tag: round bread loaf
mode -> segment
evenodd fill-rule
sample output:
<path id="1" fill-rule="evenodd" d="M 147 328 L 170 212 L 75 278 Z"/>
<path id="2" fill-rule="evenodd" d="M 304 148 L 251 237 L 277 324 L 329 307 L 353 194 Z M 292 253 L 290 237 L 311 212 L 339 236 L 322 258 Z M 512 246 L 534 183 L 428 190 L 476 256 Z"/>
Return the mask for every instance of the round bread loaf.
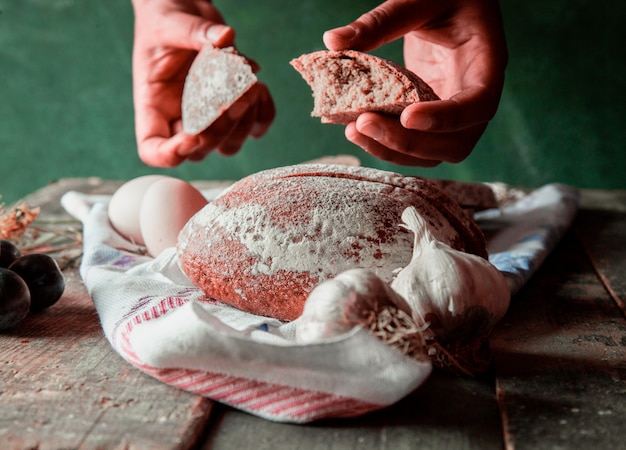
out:
<path id="1" fill-rule="evenodd" d="M 415 74 L 403 67 L 389 60 L 365 53 L 352 50 L 336 51 L 323 50 L 302 55 L 290 62 L 312 89 L 314 100 L 314 106 L 311 116 L 320 117 L 323 123 L 347 124 L 355 120 L 362 113 L 372 111 L 394 115 L 399 115 L 405 107 L 420 101 L 430 101 L 439 99 L 430 86 Z"/>
<path id="2" fill-rule="evenodd" d="M 401 214 L 407 206 L 415 206 L 427 220 L 433 234 L 439 239 L 459 250 L 486 256 L 484 236 L 478 227 L 461 209 L 458 205 L 428 180 L 363 167 L 313 164 L 284 167 L 256 173 L 237 182 L 191 218 L 179 235 L 178 252 L 182 268 L 192 282 L 210 297 L 249 312 L 285 320 L 295 320 L 301 313 L 308 294 L 320 283 L 352 268 L 368 268 L 387 282 L 391 282 L 397 269 L 405 267 L 411 259 L 413 248 L 413 235 L 401 226 Z"/>

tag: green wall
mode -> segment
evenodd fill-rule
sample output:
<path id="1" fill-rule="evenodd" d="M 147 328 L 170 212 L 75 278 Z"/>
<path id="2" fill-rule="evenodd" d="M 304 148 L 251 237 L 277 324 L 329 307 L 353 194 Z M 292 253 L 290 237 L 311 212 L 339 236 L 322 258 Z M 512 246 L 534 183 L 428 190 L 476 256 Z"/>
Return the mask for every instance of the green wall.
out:
<path id="1" fill-rule="evenodd" d="M 202 163 L 186 163 L 172 170 L 146 168 L 136 156 L 131 95 L 132 11 L 129 0 L 0 0 L 0 195 L 7 204 L 57 178 L 97 176 L 107 178 L 126 179 L 148 173 L 164 173 L 188 179 L 235 179 L 265 168 L 299 162 L 326 154 L 348 153 L 360 156 L 364 164 L 411 174 L 468 180 L 499 181 L 531 187 L 555 181 L 591 188 L 626 188 L 625 111 L 624 53 L 626 8 L 621 2 L 502 0 L 511 58 L 500 110 L 471 156 L 464 163 L 429 169 L 405 168 L 374 160 L 343 138 L 343 127 L 321 124 L 309 115 L 312 105 L 309 88 L 287 62 L 293 57 L 322 47 L 321 36 L 324 30 L 344 24 L 379 2 L 343 0 L 310 1 L 270 0 L 261 2 L 249 0 L 215 0 L 228 22 L 236 28 L 238 48 L 258 61 L 263 69 L 258 76 L 272 89 L 278 112 L 273 128 L 263 139 L 247 142 L 240 153 L 230 158 L 213 155 Z M 375 53 L 400 61 L 402 53 L 398 42 Z"/>

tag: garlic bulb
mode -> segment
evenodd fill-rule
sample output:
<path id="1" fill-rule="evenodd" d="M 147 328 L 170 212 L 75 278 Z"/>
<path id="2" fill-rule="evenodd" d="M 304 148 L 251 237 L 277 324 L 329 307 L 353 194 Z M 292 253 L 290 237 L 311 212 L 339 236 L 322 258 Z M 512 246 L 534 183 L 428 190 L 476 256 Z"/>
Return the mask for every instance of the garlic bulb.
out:
<path id="1" fill-rule="evenodd" d="M 381 305 L 392 304 L 404 309 L 406 313 L 410 313 L 410 309 L 404 300 L 374 273 L 365 269 L 353 269 L 342 272 L 335 277 L 320 284 L 313 289 L 307 298 L 302 315 L 297 319 L 296 334 L 297 341 L 309 342 L 338 335 L 347 332 L 359 323 L 359 316 L 376 309 Z"/>
<path id="2" fill-rule="evenodd" d="M 412 316 L 417 324 L 426 327 L 425 337 L 435 343 L 429 350 L 435 364 L 456 372 L 473 373 L 485 370 L 489 362 L 487 339 L 493 327 L 504 315 L 510 303 L 510 291 L 505 278 L 497 268 L 484 258 L 456 250 L 433 237 L 425 221 L 413 206 L 403 212 L 402 217 L 405 227 L 415 233 L 414 250 L 411 262 L 401 270 L 390 286 L 404 298 L 412 309 Z"/>
<path id="3" fill-rule="evenodd" d="M 387 344 L 416 359 L 423 361 L 428 359 L 425 355 L 422 331 L 411 318 L 409 305 L 379 277 L 371 271 L 361 268 L 348 270 L 320 284 L 309 294 L 302 314 L 296 321 L 296 340 L 302 343 L 309 343 L 329 338 L 348 332 L 356 326 L 361 326 Z"/>

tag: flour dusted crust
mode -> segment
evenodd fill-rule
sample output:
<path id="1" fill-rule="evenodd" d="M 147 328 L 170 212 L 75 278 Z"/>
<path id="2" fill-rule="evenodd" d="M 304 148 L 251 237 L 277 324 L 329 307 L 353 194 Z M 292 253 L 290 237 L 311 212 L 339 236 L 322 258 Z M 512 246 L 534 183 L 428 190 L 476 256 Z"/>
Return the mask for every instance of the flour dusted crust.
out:
<path id="1" fill-rule="evenodd" d="M 362 113 L 372 111 L 395 115 L 399 115 L 405 107 L 416 102 L 435 100 L 439 99 L 429 85 L 416 75 L 394 62 L 365 53 L 351 50 L 337 51 L 324 50 L 302 55 L 290 62 L 313 90 L 314 106 L 311 116 L 320 117 L 323 123 L 347 124 L 355 120 Z"/>
<path id="2" fill-rule="evenodd" d="M 431 179 L 430 181 L 455 201 L 463 208 L 471 213 L 482 210 L 499 207 L 500 203 L 492 186 L 485 183 L 467 182 L 461 182 L 454 180 Z"/>
<path id="3" fill-rule="evenodd" d="M 394 271 L 407 265 L 412 255 L 414 236 L 400 225 L 402 211 L 409 205 L 415 206 L 425 218 L 437 238 L 460 250 L 486 256 L 484 237 L 476 225 L 457 204 L 427 180 L 363 167 L 315 164 L 292 166 L 259 172 L 237 182 L 194 216 L 179 235 L 178 252 L 182 268 L 192 282 L 210 297 L 252 313 L 289 321 L 299 317 L 308 294 L 320 283 L 346 270 L 357 267 L 370 269 L 388 283 L 394 278 Z"/>
<path id="4" fill-rule="evenodd" d="M 182 97 L 182 117 L 183 131 L 188 134 L 197 134 L 203 131 L 251 87 L 257 80 L 251 67 L 244 56 L 240 54 L 232 47 L 222 49 L 207 45 L 198 54 L 191 66 L 185 81 Z"/>

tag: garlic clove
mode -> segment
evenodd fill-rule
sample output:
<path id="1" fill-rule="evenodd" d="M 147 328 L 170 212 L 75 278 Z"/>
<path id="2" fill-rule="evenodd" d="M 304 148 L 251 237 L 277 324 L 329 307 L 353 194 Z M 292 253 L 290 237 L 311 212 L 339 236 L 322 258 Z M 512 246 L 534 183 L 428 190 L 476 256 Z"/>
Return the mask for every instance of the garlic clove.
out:
<path id="1" fill-rule="evenodd" d="M 327 281 L 317 286 L 309 295 L 305 304 L 302 315 L 296 320 L 296 338 L 298 342 L 309 343 L 339 335 L 349 331 L 355 326 L 345 319 L 344 308 L 349 308 L 360 300 L 358 295 L 347 287 L 338 277 Z"/>

